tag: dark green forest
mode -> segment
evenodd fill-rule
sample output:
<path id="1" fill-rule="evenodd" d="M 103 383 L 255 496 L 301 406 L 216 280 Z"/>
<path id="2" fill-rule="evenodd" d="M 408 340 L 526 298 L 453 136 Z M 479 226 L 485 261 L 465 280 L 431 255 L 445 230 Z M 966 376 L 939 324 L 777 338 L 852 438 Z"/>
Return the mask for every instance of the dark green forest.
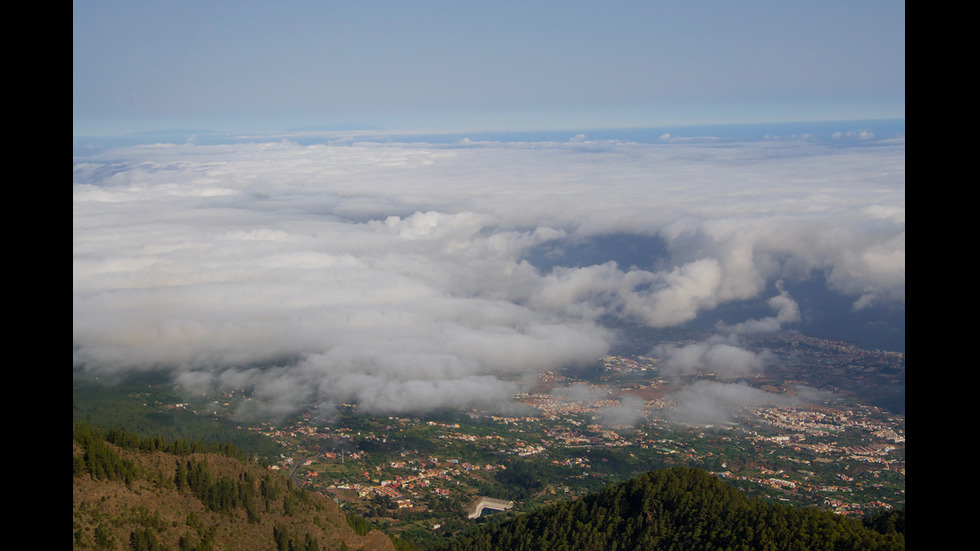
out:
<path id="1" fill-rule="evenodd" d="M 624 483 L 610 485 L 601 492 L 468 533 L 442 549 L 449 551 L 478 550 L 585 550 L 608 551 L 640 549 L 690 550 L 846 550 L 905 549 L 904 511 L 864 522 L 813 509 L 769 504 L 749 497 L 702 470 L 675 467 L 647 473 Z"/>

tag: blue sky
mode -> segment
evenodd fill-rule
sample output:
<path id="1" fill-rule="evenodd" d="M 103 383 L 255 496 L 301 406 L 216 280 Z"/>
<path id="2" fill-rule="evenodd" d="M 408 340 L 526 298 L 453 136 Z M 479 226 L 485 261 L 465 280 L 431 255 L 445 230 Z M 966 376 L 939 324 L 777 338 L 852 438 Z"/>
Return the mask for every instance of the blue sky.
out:
<path id="1" fill-rule="evenodd" d="M 170 128 L 198 128 L 225 131 L 271 131 L 310 126 L 363 125 L 402 130 L 509 130 L 648 126 L 686 124 L 898 118 L 905 117 L 905 4 L 893 1 L 835 2 L 388 2 L 136 2 L 73 2 L 73 135 L 110 134 Z"/>

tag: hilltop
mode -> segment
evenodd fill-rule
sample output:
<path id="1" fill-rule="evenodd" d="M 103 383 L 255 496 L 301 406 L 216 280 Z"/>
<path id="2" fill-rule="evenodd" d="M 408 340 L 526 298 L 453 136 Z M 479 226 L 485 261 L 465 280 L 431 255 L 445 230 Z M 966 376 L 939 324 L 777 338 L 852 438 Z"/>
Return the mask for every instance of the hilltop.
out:
<path id="1" fill-rule="evenodd" d="M 104 434 L 83 424 L 74 424 L 73 429 L 73 549 L 282 549 L 307 550 L 362 549 L 366 551 L 394 551 L 394 546 L 387 536 L 375 529 L 361 536 L 349 525 L 344 515 L 332 500 L 297 487 L 286 477 L 262 467 L 255 461 L 245 458 L 232 446 L 216 446 L 208 453 L 195 452 L 202 446 L 181 441 L 171 442 L 115 432 Z"/>
<path id="2" fill-rule="evenodd" d="M 466 534 L 442 548 L 451 551 L 507 549 L 512 551 L 547 549 L 583 550 L 674 549 L 737 549 L 741 550 L 822 549 L 836 550 L 851 549 L 905 549 L 904 513 L 901 532 L 878 533 L 856 520 L 810 508 L 796 508 L 753 499 L 702 470 L 682 466 L 650 472 L 623 483 L 610 485 L 598 493 L 587 495 L 577 500 L 556 505 Z"/>

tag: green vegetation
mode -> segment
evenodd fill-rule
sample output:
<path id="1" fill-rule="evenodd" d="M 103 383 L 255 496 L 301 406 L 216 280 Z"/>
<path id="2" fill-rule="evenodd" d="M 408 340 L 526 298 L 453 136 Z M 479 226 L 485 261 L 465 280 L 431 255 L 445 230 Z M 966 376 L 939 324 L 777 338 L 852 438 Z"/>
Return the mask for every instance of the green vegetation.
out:
<path id="1" fill-rule="evenodd" d="M 174 385 L 161 375 L 152 372 L 132 375 L 110 383 L 77 374 L 73 378 L 73 422 L 135 435 L 153 435 L 167 441 L 226 442 L 266 458 L 278 453 L 275 445 L 266 438 L 253 432 L 242 430 L 239 424 L 233 422 L 232 411 L 213 397 L 189 397 L 174 389 Z"/>
<path id="2" fill-rule="evenodd" d="M 550 507 L 463 535 L 443 548 L 451 551 L 504 549 L 513 550 L 561 549 L 573 550 L 684 549 L 741 549 L 745 550 L 818 549 L 905 549 L 904 533 L 883 534 L 866 527 L 859 521 L 812 509 L 774 505 L 750 498 L 701 470 L 675 467 L 648 473 L 624 483 L 609 486 L 599 493 Z"/>
<path id="3" fill-rule="evenodd" d="M 345 516 L 348 523 L 357 535 L 365 536 L 371 530 L 377 528 L 364 518 L 353 514 L 349 514 Z"/>
<path id="4" fill-rule="evenodd" d="M 128 487 L 140 472 L 133 461 L 120 457 L 99 432 L 84 424 L 73 424 L 73 441 L 85 451 L 73 455 L 73 479 L 88 474 L 96 480 L 123 480 Z"/>
<path id="5" fill-rule="evenodd" d="M 333 502 L 299 488 L 289 479 L 260 467 L 230 443 L 194 444 L 112 430 L 104 433 L 84 423 L 74 423 L 73 428 L 73 549 L 115 549 L 123 547 L 142 550 L 170 549 L 193 550 L 272 548 L 306 551 L 362 547 L 362 543 L 349 527 Z"/>
<path id="6" fill-rule="evenodd" d="M 862 520 L 865 526 L 883 534 L 901 534 L 904 538 L 905 532 L 905 508 L 897 511 L 881 511 L 867 516 Z"/>

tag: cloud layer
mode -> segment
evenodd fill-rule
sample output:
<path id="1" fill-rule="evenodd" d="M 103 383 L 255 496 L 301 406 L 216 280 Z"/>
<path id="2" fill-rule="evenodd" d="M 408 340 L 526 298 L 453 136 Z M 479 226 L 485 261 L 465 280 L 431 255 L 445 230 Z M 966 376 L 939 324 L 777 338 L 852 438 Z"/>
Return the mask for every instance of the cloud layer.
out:
<path id="1" fill-rule="evenodd" d="M 168 369 L 187 387 L 252 388 L 257 411 L 284 413 L 309 405 L 354 402 L 372 411 L 406 411 L 438 407 L 499 406 L 536 370 L 588 363 L 607 351 L 615 336 L 599 322 L 608 317 L 662 327 L 685 323 L 727 301 L 767 299 L 776 315 L 733 327 L 732 332 L 760 330 L 799 320 L 799 308 L 780 286 L 777 296 L 762 296 L 774 281 L 806 280 L 820 273 L 832 291 L 852 297 L 854 309 L 889 303 L 905 307 L 905 230 L 904 143 L 846 148 L 799 142 L 727 144 L 642 144 L 577 140 L 567 143 L 469 143 L 452 146 L 400 143 L 365 143 L 302 146 L 288 141 L 217 146 L 167 145 L 126 148 L 73 160 L 73 367 L 103 373 L 139 369 Z M 667 254 L 656 266 L 636 267 L 609 262 L 538 269 L 527 260 L 529 251 L 548 243 L 618 234 L 655 236 L 665 242 Z M 700 366 L 722 362 L 734 374 L 758 358 L 731 359 L 721 344 L 698 353 Z"/>

